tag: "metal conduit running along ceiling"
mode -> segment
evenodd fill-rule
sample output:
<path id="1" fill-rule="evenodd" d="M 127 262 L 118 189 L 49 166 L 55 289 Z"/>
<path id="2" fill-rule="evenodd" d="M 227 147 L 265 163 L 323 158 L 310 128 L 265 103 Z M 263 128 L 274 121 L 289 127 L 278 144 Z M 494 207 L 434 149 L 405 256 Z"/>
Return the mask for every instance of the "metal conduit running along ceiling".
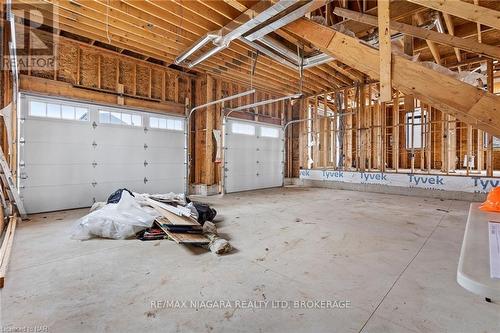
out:
<path id="1" fill-rule="evenodd" d="M 246 11 L 233 21 L 224 27 L 217 31 L 210 32 L 201 38 L 175 59 L 175 64 L 179 64 L 186 63 L 189 68 L 193 67 L 212 56 L 218 52 L 228 47 L 232 40 L 239 39 L 248 45 L 275 60 L 289 67 L 296 69 L 312 67 L 335 60 L 332 56 L 321 53 L 302 59 L 299 59 L 297 54 L 267 35 L 272 32 L 303 16 L 323 5 L 329 1 L 317 1 L 295 2 L 286 0 L 282 0 L 272 5 L 267 1 L 260 2 Z M 215 47 L 205 52 L 193 60 L 188 60 L 189 57 L 202 48 L 211 41 Z M 238 22 L 245 22 L 241 24 Z"/>

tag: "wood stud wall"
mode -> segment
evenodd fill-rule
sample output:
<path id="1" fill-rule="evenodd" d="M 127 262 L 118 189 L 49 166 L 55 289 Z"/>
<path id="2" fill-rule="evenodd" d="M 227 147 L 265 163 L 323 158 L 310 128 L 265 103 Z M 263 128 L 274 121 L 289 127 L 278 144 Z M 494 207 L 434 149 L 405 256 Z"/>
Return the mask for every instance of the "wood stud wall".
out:
<path id="1" fill-rule="evenodd" d="M 379 83 L 372 83 L 336 90 L 329 93 L 310 97 L 306 100 L 301 111 L 301 119 L 313 118 L 309 131 L 306 121 L 302 123 L 298 140 L 300 144 L 300 168 L 326 168 L 359 171 L 386 171 L 405 172 L 412 171 L 432 173 L 441 172 L 452 175 L 458 170 L 464 170 L 466 175 L 474 175 L 486 169 L 488 177 L 492 175 L 494 170 L 500 170 L 500 151 L 492 149 L 491 142 L 484 142 L 484 132 L 458 120 L 454 117 L 446 114 L 428 104 L 423 103 L 409 96 L 393 90 L 392 102 L 380 103 L 374 98 L 379 89 Z M 406 147 L 406 125 L 412 126 L 412 121 L 406 119 L 407 112 L 413 116 L 412 111 L 416 108 L 421 108 L 425 114 L 421 127 L 421 134 L 423 142 L 421 147 L 411 149 Z M 333 115 L 325 119 L 320 109 L 321 101 L 326 101 L 326 96 L 340 94 L 344 102 L 341 110 L 333 101 L 328 103 L 328 107 L 333 111 Z M 342 141 L 342 151 L 336 149 L 332 142 L 336 142 L 335 137 Z M 308 153 L 308 135 L 313 136 L 311 154 Z M 473 167 L 468 167 L 467 156 L 472 156 Z M 336 159 L 343 160 L 342 165 L 336 165 Z M 324 121 L 331 121 L 332 126 L 325 126 Z M 336 129 L 337 119 L 343 125 Z M 337 150 L 344 155 L 338 157 Z M 339 128 L 343 127 L 343 137 Z M 313 162 L 309 164 L 310 157 Z"/>

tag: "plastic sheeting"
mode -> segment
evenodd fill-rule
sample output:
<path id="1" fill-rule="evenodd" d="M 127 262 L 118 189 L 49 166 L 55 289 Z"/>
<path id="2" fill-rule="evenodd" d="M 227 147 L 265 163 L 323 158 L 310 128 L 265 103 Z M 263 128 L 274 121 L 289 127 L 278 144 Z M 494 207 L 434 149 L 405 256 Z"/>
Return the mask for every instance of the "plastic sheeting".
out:
<path id="1" fill-rule="evenodd" d="M 154 210 L 143 207 L 128 192 L 124 191 L 119 202 L 115 204 L 111 203 L 86 215 L 79 220 L 72 236 L 73 239 L 85 240 L 95 237 L 99 237 L 115 239 L 125 239 L 135 235 L 135 233 L 149 227 L 151 227 L 156 216 Z"/>
<path id="2" fill-rule="evenodd" d="M 455 72 L 445 67 L 430 61 L 424 62 L 418 62 L 422 65 L 426 67 L 434 70 L 440 73 L 454 78 L 465 83 L 472 85 L 479 88 L 483 88 L 483 87 L 486 82 L 486 75 L 480 73 L 468 71 Z"/>

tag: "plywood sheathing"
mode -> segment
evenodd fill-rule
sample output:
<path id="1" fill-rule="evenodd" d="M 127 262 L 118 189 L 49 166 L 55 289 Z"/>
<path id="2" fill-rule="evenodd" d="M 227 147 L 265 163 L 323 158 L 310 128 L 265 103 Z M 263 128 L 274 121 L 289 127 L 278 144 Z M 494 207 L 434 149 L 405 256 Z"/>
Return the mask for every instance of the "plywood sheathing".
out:
<path id="1" fill-rule="evenodd" d="M 97 52 L 86 49 L 80 49 L 80 59 L 81 63 L 80 68 L 80 81 L 77 83 L 84 86 L 98 88 L 98 56 L 99 56 Z M 47 78 L 44 76 L 37 75 L 34 72 L 33 76 L 42 77 Z"/>
<path id="2" fill-rule="evenodd" d="M 150 68 L 142 65 L 136 65 L 136 93 L 138 96 L 149 97 L 150 95 Z"/>

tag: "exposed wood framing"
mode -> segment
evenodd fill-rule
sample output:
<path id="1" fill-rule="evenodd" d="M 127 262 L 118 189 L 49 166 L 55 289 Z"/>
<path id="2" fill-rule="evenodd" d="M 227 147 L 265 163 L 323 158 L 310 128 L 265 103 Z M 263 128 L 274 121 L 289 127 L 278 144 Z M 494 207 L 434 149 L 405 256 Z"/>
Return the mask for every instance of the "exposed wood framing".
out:
<path id="1" fill-rule="evenodd" d="M 437 46 L 433 41 L 429 39 L 425 39 L 426 42 L 431 52 L 434 59 L 437 64 L 441 65 L 441 58 L 440 54 L 439 49 Z M 421 13 L 417 13 L 416 12 L 415 17 L 417 24 L 421 25 L 425 22 Z"/>
<path id="2" fill-rule="evenodd" d="M 483 91 L 455 79 L 434 71 L 397 55 L 393 55 L 393 85 L 405 94 L 413 94 L 418 98 L 426 103 L 433 104 L 438 108 L 478 128 L 489 132 L 495 135 L 500 135 L 500 118 L 496 116 L 500 109 L 500 97 Z M 300 19 L 286 26 L 288 31 L 312 43 L 324 52 L 337 57 L 345 63 L 366 73 L 371 77 L 377 79 L 379 78 L 379 52 L 346 35 L 339 33 L 332 29 L 304 19 Z"/>
<path id="3" fill-rule="evenodd" d="M 389 0 L 378 0 L 378 21 L 379 41 L 380 83 L 380 101 L 385 102 L 390 101 L 392 96 L 391 71 L 391 37 L 389 25 Z"/>
<path id="4" fill-rule="evenodd" d="M 451 16 L 445 13 L 444 15 L 445 23 L 449 31 L 449 35 L 441 33 L 431 30 L 425 29 L 395 21 L 390 21 L 390 29 L 412 36 L 452 47 L 454 47 L 458 62 L 461 61 L 460 49 L 467 51 L 494 58 L 500 59 L 500 48 L 493 46 L 479 43 L 472 39 L 467 39 L 454 36 L 455 35 L 455 31 Z M 336 8 L 334 12 L 341 16 L 374 26 L 378 25 L 380 21 L 377 17 L 339 8 Z M 433 43 L 431 50 L 438 50 Z M 420 15 L 419 15 L 421 22 L 423 21 Z"/>
<path id="5" fill-rule="evenodd" d="M 448 13 L 443 13 L 443 16 L 449 35 L 454 36 L 455 34 L 454 24 L 451 15 L 447 14 Z M 458 62 L 461 62 L 462 60 L 460 49 L 454 46 L 454 51 Z"/>
<path id="6" fill-rule="evenodd" d="M 407 0 L 410 2 L 433 9 L 474 22 L 480 23 L 500 30 L 500 13 L 495 10 L 461 1 L 451 0 Z"/>

